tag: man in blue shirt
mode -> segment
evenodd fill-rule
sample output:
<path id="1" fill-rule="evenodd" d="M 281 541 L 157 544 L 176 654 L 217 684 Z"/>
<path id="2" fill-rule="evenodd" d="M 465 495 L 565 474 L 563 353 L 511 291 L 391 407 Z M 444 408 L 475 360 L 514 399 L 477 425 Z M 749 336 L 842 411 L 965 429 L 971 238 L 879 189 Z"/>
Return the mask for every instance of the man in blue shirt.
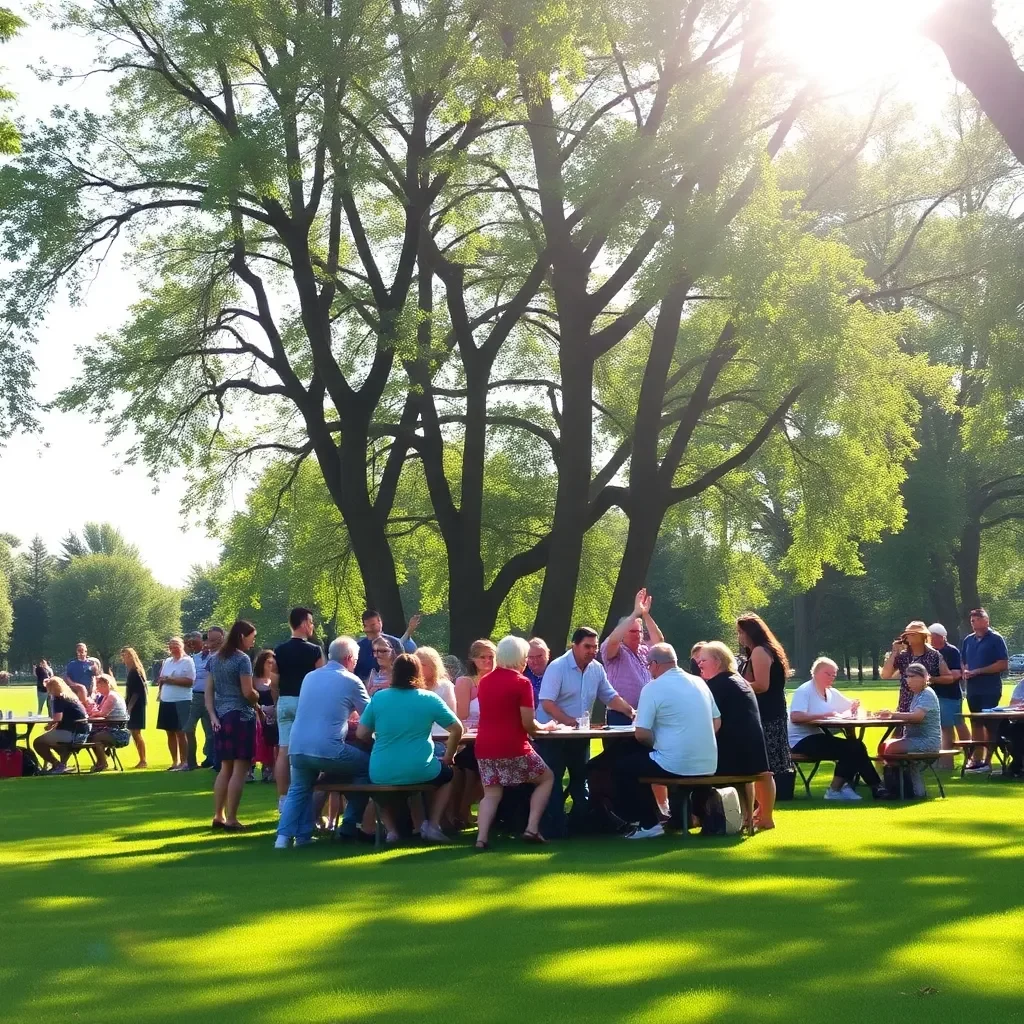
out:
<path id="1" fill-rule="evenodd" d="M 358 650 L 356 642 L 350 637 L 338 637 L 329 646 L 327 663 L 305 675 L 298 697 L 288 745 L 290 768 L 289 786 L 281 812 L 275 848 L 287 848 L 294 838 L 296 847 L 312 843 L 313 819 L 313 787 L 321 772 L 327 772 L 332 781 L 369 783 L 369 755 L 366 750 L 348 743 L 349 717 L 354 712 L 360 716 L 370 701 L 365 686 L 353 673 Z M 368 802 L 367 794 L 350 794 L 338 833 L 339 838 L 354 838 Z"/>
<path id="2" fill-rule="evenodd" d="M 191 656 L 196 668 L 196 676 L 193 685 L 189 720 L 186 730 L 188 749 L 188 763 L 190 768 L 209 767 L 219 770 L 214 751 L 213 731 L 205 701 L 205 690 L 207 685 L 209 660 L 222 644 L 225 633 L 221 626 L 210 626 L 205 642 L 201 632 L 194 631 L 185 638 L 186 650 Z M 204 730 L 203 762 L 197 765 L 197 728 L 201 723 Z"/>
<path id="3" fill-rule="evenodd" d="M 378 670 L 379 666 L 372 652 L 373 642 L 380 636 L 389 642 L 397 656 L 404 651 L 411 654 L 416 650 L 417 644 L 410 638 L 422 619 L 419 614 L 415 614 L 410 618 L 408 628 L 401 638 L 383 633 L 382 620 L 379 612 L 373 609 L 367 609 L 362 616 L 364 635 L 358 642 L 358 657 L 355 667 L 355 675 L 365 684 L 372 672 Z"/>
<path id="4" fill-rule="evenodd" d="M 990 628 L 990 619 L 985 608 L 975 608 L 970 611 L 970 621 L 973 632 L 964 639 L 961 645 L 963 667 L 962 672 L 966 685 L 968 706 L 972 713 L 979 713 L 1000 703 L 1002 690 L 1001 674 L 1008 670 L 1008 651 L 1003 637 Z M 987 746 L 975 747 L 971 760 L 965 768 L 965 772 L 980 773 L 990 772 L 991 747 Z M 972 720 L 972 740 L 983 743 L 994 738 L 992 731 L 982 720 Z"/>
<path id="5" fill-rule="evenodd" d="M 76 655 L 75 659 L 67 663 L 64 676 L 65 681 L 69 684 L 78 683 L 85 687 L 88 694 L 92 696 L 94 679 L 97 672 L 96 663 L 88 657 L 86 644 L 80 642 L 76 647 Z"/>
<path id="6" fill-rule="evenodd" d="M 543 677 L 550 659 L 550 651 L 547 644 L 542 638 L 534 637 L 529 640 L 529 651 L 527 657 L 527 663 L 524 674 L 530 682 L 534 692 L 535 707 L 539 707 L 540 701 L 540 688 Z"/>
<path id="7" fill-rule="evenodd" d="M 541 681 L 536 719 L 542 723 L 553 721 L 575 729 L 580 718 L 588 717 L 596 699 L 633 720 L 635 710 L 616 693 L 609 682 L 603 666 L 596 659 L 598 652 L 598 633 L 589 627 L 580 627 L 573 633 L 571 649 L 549 663 Z M 587 740 L 559 738 L 555 734 L 535 737 L 535 748 L 555 775 L 555 784 L 541 823 L 542 834 L 548 838 L 565 838 L 571 824 L 579 826 L 586 818 L 589 797 L 586 776 L 590 744 Z M 566 794 L 572 795 L 572 809 L 567 820 L 565 813 Z M 563 776 L 568 769 L 569 787 L 563 788 Z"/>

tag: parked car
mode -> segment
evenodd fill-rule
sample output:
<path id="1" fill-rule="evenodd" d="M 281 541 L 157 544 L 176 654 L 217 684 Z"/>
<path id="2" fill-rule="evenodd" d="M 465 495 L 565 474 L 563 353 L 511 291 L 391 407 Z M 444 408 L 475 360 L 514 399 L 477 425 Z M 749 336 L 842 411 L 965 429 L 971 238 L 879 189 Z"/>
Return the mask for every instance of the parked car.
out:
<path id="1" fill-rule="evenodd" d="M 1008 663 L 1009 671 L 1012 673 L 1019 673 L 1024 672 L 1024 654 L 1019 653 L 1010 656 Z"/>

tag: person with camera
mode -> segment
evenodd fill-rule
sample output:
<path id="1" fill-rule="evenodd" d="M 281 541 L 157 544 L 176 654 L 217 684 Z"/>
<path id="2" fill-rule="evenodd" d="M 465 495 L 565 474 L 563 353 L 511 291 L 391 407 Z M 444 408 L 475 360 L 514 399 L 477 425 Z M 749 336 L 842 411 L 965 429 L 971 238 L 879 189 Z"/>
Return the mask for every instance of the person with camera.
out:
<path id="1" fill-rule="evenodd" d="M 940 684 L 956 682 L 956 678 L 941 655 L 930 643 L 930 633 L 922 620 L 912 620 L 903 632 L 893 643 L 880 672 L 882 679 L 892 679 L 898 675 L 901 682 L 897 711 L 901 713 L 909 712 L 915 694 L 907 682 L 907 667 L 912 664 L 923 665 L 931 679 Z"/>

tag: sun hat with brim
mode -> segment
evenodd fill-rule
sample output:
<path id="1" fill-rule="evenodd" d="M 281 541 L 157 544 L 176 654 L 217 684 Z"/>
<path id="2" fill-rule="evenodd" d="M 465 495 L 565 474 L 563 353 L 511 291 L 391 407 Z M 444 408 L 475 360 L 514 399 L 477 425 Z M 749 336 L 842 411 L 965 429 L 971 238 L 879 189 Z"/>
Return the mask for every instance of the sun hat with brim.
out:
<path id="1" fill-rule="evenodd" d="M 915 620 L 908 623 L 904 630 L 904 634 L 917 634 L 928 638 L 930 635 L 929 631 L 923 621 L 919 620 Z"/>

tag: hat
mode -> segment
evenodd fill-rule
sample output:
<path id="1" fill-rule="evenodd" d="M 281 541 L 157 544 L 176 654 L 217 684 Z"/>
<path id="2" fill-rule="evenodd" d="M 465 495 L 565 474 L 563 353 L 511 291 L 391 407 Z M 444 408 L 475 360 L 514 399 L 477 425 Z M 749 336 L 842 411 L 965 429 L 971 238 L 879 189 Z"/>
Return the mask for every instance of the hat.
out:
<path id="1" fill-rule="evenodd" d="M 927 628 L 930 634 L 938 635 L 944 638 L 948 635 L 945 627 L 940 623 L 934 623 Z"/>
<path id="2" fill-rule="evenodd" d="M 904 634 L 916 634 L 921 635 L 927 638 L 930 634 L 928 629 L 922 620 L 913 620 L 906 625 L 904 632 Z"/>

